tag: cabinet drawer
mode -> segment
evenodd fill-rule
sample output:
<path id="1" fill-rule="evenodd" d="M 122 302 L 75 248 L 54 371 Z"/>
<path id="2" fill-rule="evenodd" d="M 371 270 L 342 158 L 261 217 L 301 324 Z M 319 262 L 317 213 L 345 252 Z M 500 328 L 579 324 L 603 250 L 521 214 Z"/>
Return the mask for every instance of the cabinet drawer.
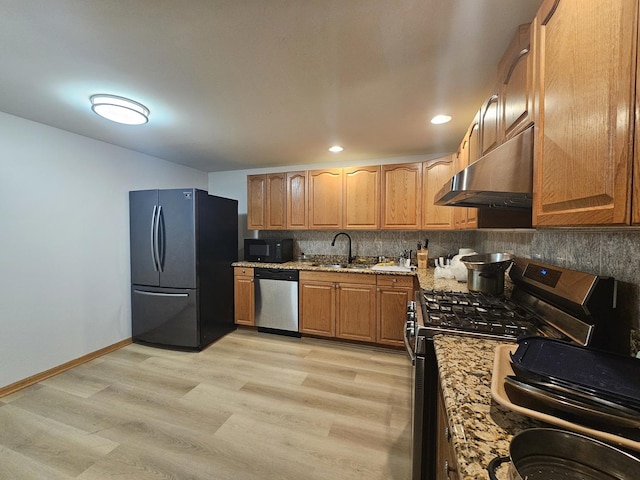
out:
<path id="1" fill-rule="evenodd" d="M 338 273 L 314 271 L 301 271 L 299 277 L 300 281 L 308 280 L 313 281 L 317 281 L 339 283 L 363 284 L 376 285 L 376 275 L 356 273 Z"/>
<path id="2" fill-rule="evenodd" d="M 377 275 L 377 285 L 380 286 L 391 287 L 412 288 L 414 284 L 414 276 L 394 275 Z"/>
<path id="3" fill-rule="evenodd" d="M 254 275 L 254 268 L 252 267 L 234 267 L 234 276 L 249 276 L 253 277 Z"/>

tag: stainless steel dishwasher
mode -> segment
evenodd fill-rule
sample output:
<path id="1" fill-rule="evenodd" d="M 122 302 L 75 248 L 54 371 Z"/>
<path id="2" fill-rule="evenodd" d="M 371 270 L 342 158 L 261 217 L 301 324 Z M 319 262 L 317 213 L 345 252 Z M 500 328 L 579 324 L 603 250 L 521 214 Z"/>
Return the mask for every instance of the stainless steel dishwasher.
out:
<path id="1" fill-rule="evenodd" d="M 255 288 L 255 323 L 259 331 L 265 331 L 271 333 L 277 333 L 295 336 L 300 336 L 298 329 L 298 284 L 299 274 L 297 270 L 267 268 L 254 268 Z"/>

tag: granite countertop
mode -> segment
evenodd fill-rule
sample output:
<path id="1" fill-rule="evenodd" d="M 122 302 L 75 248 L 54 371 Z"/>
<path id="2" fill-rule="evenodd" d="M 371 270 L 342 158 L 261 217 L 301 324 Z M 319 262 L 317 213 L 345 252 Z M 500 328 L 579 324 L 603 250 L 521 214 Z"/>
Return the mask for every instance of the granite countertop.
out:
<path id="1" fill-rule="evenodd" d="M 453 432 L 452 439 L 457 459 L 460 480 L 489 479 L 486 468 L 490 461 L 498 455 L 509 455 L 509 446 L 512 436 L 524 429 L 544 426 L 540 422 L 512 411 L 497 404 L 491 397 L 491 379 L 496 346 L 510 344 L 506 342 L 451 335 L 436 335 L 434 341 L 445 406 Z M 502 466 L 499 471 L 499 478 L 508 478 L 506 474 L 507 466 Z"/>
<path id="2" fill-rule="evenodd" d="M 358 268 L 355 262 L 351 268 L 332 268 L 316 264 L 319 262 L 301 261 L 293 261 L 282 263 L 264 263 L 241 261 L 233 262 L 232 266 L 236 267 L 259 268 L 270 268 L 291 269 L 313 271 L 321 271 L 337 273 L 358 273 L 380 275 L 395 275 L 412 276 L 417 277 L 421 289 L 427 289 L 451 291 L 467 291 L 466 284 L 453 279 L 434 279 L 434 268 L 429 268 L 425 270 L 419 269 L 414 269 L 408 272 L 375 270 L 371 269 L 371 265 L 363 265 L 362 268 Z"/>

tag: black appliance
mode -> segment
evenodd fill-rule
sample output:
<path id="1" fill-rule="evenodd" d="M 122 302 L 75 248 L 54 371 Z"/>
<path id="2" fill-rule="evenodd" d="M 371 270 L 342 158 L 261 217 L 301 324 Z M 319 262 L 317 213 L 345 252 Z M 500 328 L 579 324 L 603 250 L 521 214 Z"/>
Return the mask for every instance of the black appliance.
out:
<path id="1" fill-rule="evenodd" d="M 412 436 L 412 480 L 436 479 L 436 435 L 438 370 L 432 336 L 443 333 L 512 341 L 524 335 L 534 335 L 565 340 L 611 352 L 628 355 L 630 350 L 630 327 L 615 316 L 617 284 L 613 278 L 594 275 L 516 257 L 509 273 L 514 286 L 511 296 L 492 296 L 479 293 L 468 293 L 428 290 L 418 291 L 414 302 L 409 302 L 405 330 L 405 346 L 414 366 Z"/>
<path id="2" fill-rule="evenodd" d="M 134 342 L 186 350 L 199 350 L 234 329 L 233 278 L 232 262 L 237 261 L 238 201 L 210 195 L 206 191 L 188 188 L 182 189 L 134 191 L 129 193 L 132 297 L 132 336 Z"/>
<path id="3" fill-rule="evenodd" d="M 284 263 L 292 260 L 293 256 L 293 239 L 272 239 L 244 238 L 244 260 L 250 262 L 273 263 Z"/>

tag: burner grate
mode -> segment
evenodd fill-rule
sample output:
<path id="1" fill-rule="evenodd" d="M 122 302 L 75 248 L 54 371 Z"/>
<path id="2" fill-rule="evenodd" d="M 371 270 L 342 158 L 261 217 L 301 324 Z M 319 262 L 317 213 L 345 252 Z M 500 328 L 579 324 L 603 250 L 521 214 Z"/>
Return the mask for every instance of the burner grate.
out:
<path id="1" fill-rule="evenodd" d="M 537 325 L 540 323 L 536 315 L 505 297 L 488 296 L 478 293 L 448 292 L 444 291 L 424 290 L 423 295 L 423 320 L 426 327 L 445 330 L 489 335 L 504 338 L 516 338 L 522 335 L 528 335 L 535 334 L 538 330 Z"/>

